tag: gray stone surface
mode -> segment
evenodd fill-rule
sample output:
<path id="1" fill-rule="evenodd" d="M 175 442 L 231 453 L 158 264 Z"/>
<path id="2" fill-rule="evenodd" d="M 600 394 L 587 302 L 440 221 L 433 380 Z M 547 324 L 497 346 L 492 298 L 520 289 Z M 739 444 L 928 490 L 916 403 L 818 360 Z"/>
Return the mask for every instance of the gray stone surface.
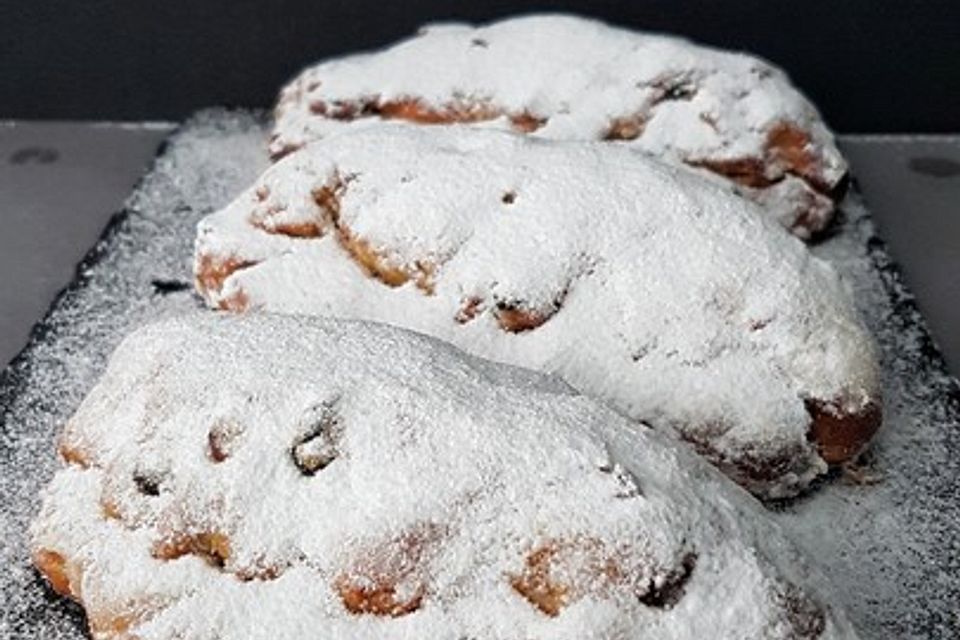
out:
<path id="1" fill-rule="evenodd" d="M 899 136 L 843 136 L 841 145 L 851 164 L 881 237 L 887 242 L 892 257 L 898 262 L 934 337 L 954 374 L 960 376 L 960 136 Z"/>
<path id="2" fill-rule="evenodd" d="M 172 128 L 170 124 L 131 125 L 90 123 L 0 122 L 0 363 L 7 363 L 26 343 L 30 329 L 42 316 L 57 293 L 72 279 L 76 265 L 97 240 L 112 214 L 118 211 L 138 179 L 145 171 L 159 144 Z"/>

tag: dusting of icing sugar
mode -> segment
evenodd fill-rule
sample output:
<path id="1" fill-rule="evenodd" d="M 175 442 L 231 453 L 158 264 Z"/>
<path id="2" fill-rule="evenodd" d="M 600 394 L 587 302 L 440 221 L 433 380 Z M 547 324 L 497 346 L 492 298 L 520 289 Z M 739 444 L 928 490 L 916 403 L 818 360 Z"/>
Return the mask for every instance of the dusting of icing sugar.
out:
<path id="1" fill-rule="evenodd" d="M 0 494 L 5 498 L 0 524 L 0 595 L 0 637 L 15 640 L 81 640 L 89 637 L 80 608 L 52 593 L 30 563 L 26 528 L 39 509 L 39 492 L 56 471 L 55 434 L 101 375 L 109 354 L 124 335 L 145 322 L 195 309 L 197 300 L 185 290 L 158 292 L 154 280 L 188 282 L 196 222 L 207 212 L 221 208 L 252 183 L 269 162 L 263 146 L 268 133 L 262 121 L 245 112 L 211 110 L 198 113 L 172 135 L 153 168 L 130 197 L 127 214 L 98 245 L 96 261 L 83 264 L 81 279 L 56 303 L 17 362 L 0 373 Z M 957 381 L 947 373 L 910 294 L 886 252 L 859 194 L 852 192 L 843 203 L 843 222 L 830 237 L 812 247 L 812 252 L 832 264 L 854 288 L 854 301 L 883 349 L 884 425 L 870 445 L 869 465 L 884 477 L 880 483 L 865 485 L 830 476 L 810 495 L 768 512 L 790 536 L 809 551 L 808 556 L 836 587 L 837 601 L 863 638 L 955 638 L 959 630 L 954 595 L 960 591 L 956 521 L 960 520 L 955 481 L 960 470 Z"/>
<path id="2" fill-rule="evenodd" d="M 827 468 L 808 436 L 812 423 L 806 400 L 837 404 L 842 412 L 857 413 L 879 400 L 875 348 L 850 302 L 849 292 L 833 270 L 745 202 L 687 172 L 652 161 L 633 149 L 596 143 L 549 141 L 459 125 L 430 130 L 399 123 L 352 130 L 317 142 L 275 164 L 229 206 L 203 220 L 198 227 L 195 267 L 201 292 L 212 306 L 361 318 L 395 324 L 436 336 L 481 356 L 560 375 L 574 387 L 606 399 L 617 409 L 687 439 L 751 490 L 770 497 L 794 494 Z M 316 237 L 279 233 L 276 226 L 315 225 Z"/>
<path id="3" fill-rule="evenodd" d="M 442 342 L 394 328 L 340 320 L 269 315 L 224 316 L 205 313 L 164 321 L 136 331 L 118 347 L 100 381 L 67 424 L 59 445 L 78 457 L 53 478 L 31 532 L 33 554 L 63 576 L 58 586 L 83 601 L 95 638 L 302 638 L 323 630 L 324 638 L 660 638 L 741 637 L 833 639 L 856 637 L 830 590 L 751 498 L 691 454 L 549 377 L 475 359 Z M 312 473 L 304 473 L 291 451 L 317 432 L 329 435 L 330 459 Z M 212 458 L 210 432 L 233 424 L 231 445 Z"/>
<path id="4" fill-rule="evenodd" d="M 460 121 L 521 131 L 540 137 L 560 139 L 618 140 L 671 162 L 692 168 L 762 203 L 766 212 L 802 237 L 823 229 L 832 218 L 834 191 L 847 173 L 847 165 L 813 105 L 794 88 L 781 70 L 756 57 L 695 45 L 682 39 L 618 29 L 593 20 L 561 15 L 541 15 L 508 19 L 477 28 L 462 24 L 431 24 L 414 37 L 382 51 L 329 60 L 305 70 L 281 91 L 269 150 L 275 157 L 348 126 L 361 126 L 381 118 L 400 118 L 432 125 Z"/>

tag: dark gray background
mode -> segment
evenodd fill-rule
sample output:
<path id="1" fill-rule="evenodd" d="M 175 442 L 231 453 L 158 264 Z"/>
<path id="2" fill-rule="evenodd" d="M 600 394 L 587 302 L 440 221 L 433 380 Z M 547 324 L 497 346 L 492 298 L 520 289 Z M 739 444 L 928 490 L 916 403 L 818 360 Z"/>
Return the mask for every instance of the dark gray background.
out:
<path id="1" fill-rule="evenodd" d="M 280 83 L 309 62 L 348 51 L 376 47 L 412 33 L 425 20 L 454 18 L 483 21 L 514 13 L 554 9 L 590 14 L 627 26 L 678 33 L 715 45 L 757 52 L 784 67 L 819 106 L 832 126 L 843 132 L 960 131 L 960 3 L 956 0 L 699 0 L 650 0 L 634 2 L 536 2 L 480 0 L 460 3 L 435 0 L 283 0 L 252 2 L 240 0 L 66 0 L 0 0 L 0 119 L 180 119 L 193 110 L 210 105 L 269 106 Z"/>

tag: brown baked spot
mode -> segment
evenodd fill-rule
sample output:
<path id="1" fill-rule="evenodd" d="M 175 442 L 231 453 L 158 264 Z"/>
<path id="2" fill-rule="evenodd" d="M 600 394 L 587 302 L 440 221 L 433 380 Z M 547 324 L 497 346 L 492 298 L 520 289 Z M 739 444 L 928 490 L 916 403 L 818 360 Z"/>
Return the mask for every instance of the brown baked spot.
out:
<path id="1" fill-rule="evenodd" d="M 517 195 L 516 192 L 511 190 L 512 191 L 505 191 L 501 197 L 501 202 L 505 204 L 513 204 L 516 200 Z"/>
<path id="2" fill-rule="evenodd" d="M 399 617 L 422 608 L 427 592 L 427 579 L 423 565 L 430 550 L 443 539 L 444 529 L 435 525 L 423 525 L 361 555 L 357 564 L 349 571 L 340 575 L 335 581 L 334 587 L 347 610 L 354 614 Z"/>
<path id="3" fill-rule="evenodd" d="M 509 116 L 510 123 L 514 130 L 521 133 L 533 133 L 545 125 L 548 120 L 546 117 L 541 117 L 534 114 L 527 110 Z"/>
<path id="4" fill-rule="evenodd" d="M 398 596 L 396 586 L 382 581 L 377 581 L 369 585 L 355 585 L 345 579 L 337 582 L 336 588 L 345 608 L 352 614 L 368 614 L 380 616 L 400 617 L 417 610 L 421 607 L 424 595 L 423 589 L 419 588 L 405 598 Z"/>
<path id="5" fill-rule="evenodd" d="M 520 574 L 509 577 L 512 588 L 542 612 L 550 616 L 557 616 L 561 610 L 568 602 L 571 586 L 555 580 L 551 575 L 553 561 L 559 550 L 557 543 L 550 543 L 537 549 L 527 556 L 524 569 Z"/>
<path id="6" fill-rule="evenodd" d="M 834 402 L 826 402 L 815 399 L 806 399 L 805 406 L 812 420 L 808 437 L 817 447 L 820 455 L 828 464 L 840 464 L 853 458 L 859 453 L 880 427 L 882 420 L 882 410 L 878 402 L 869 402 L 863 407 L 853 412 L 846 411 L 841 404 Z"/>
<path id="7" fill-rule="evenodd" d="M 58 452 L 61 458 L 68 464 L 73 464 L 85 469 L 90 466 L 90 461 L 87 453 L 78 448 L 71 445 L 61 438 L 58 445 Z"/>
<path id="8" fill-rule="evenodd" d="M 634 115 L 618 117 L 611 120 L 606 131 L 602 136 L 602 139 L 608 141 L 628 141 L 636 139 L 642 135 L 648 118 L 642 114 L 634 114 Z"/>
<path id="9" fill-rule="evenodd" d="M 464 299 L 461 303 L 460 308 L 454 318 L 458 324 L 464 324 L 476 318 L 483 310 L 483 306 L 484 300 L 480 297 L 472 296 Z"/>
<path id="10" fill-rule="evenodd" d="M 327 184 L 313 192 L 313 198 L 330 219 L 335 229 L 338 242 L 365 274 L 378 280 L 390 287 L 399 287 L 412 280 L 418 288 L 428 295 L 432 295 L 434 291 L 433 277 L 436 267 L 426 260 L 417 260 L 411 265 L 403 266 L 392 264 L 384 252 L 376 248 L 368 241 L 354 234 L 341 218 L 341 202 L 351 178 L 334 175 Z"/>
<path id="11" fill-rule="evenodd" d="M 54 591 L 63 596 L 73 598 L 77 597 L 71 587 L 70 571 L 65 557 L 59 553 L 46 549 L 40 549 L 34 553 L 32 558 L 35 566 L 44 576 Z"/>
<path id="12" fill-rule="evenodd" d="M 257 262 L 240 258 L 232 255 L 225 257 L 217 256 L 213 254 L 199 254 L 195 270 L 195 284 L 198 290 L 204 294 L 218 293 L 229 276 L 240 270 L 254 266 Z M 220 302 L 221 308 L 233 309 L 231 306 L 224 306 L 225 302 Z M 243 309 L 247 301 L 243 300 Z"/>
<path id="13" fill-rule="evenodd" d="M 505 331 L 512 333 L 519 333 L 532 330 L 541 326 L 549 319 L 550 315 L 534 309 L 526 309 L 519 307 L 503 306 L 496 309 L 495 316 L 500 327 Z"/>
<path id="14" fill-rule="evenodd" d="M 405 98 L 379 103 L 373 113 L 385 119 L 401 119 L 422 124 L 474 123 L 495 119 L 501 115 L 499 110 L 484 102 L 457 101 L 449 103 L 439 108 L 434 108 L 415 98 Z"/>
<path id="15" fill-rule="evenodd" d="M 202 532 L 193 534 L 178 533 L 153 545 L 152 556 L 161 560 L 174 560 L 187 555 L 195 555 L 201 557 L 214 567 L 222 568 L 230 556 L 230 542 L 227 536 L 218 532 Z"/>

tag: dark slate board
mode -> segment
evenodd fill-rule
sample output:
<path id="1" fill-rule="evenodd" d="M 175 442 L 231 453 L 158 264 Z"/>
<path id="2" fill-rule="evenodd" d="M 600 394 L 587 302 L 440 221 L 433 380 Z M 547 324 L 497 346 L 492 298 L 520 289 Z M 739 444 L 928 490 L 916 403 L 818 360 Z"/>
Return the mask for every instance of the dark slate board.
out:
<path id="1" fill-rule="evenodd" d="M 196 310 L 200 306 L 189 285 L 194 226 L 199 218 L 227 203 L 266 167 L 264 118 L 256 114 L 216 110 L 199 113 L 169 137 L 150 171 L 78 268 L 74 282 L 57 298 L 20 355 L 0 375 L 0 560 L 4 569 L 0 574 L 0 637 L 61 640 L 85 637 L 83 611 L 53 594 L 30 565 L 26 550 L 26 529 L 39 504 L 39 492 L 57 467 L 53 444 L 57 431 L 96 380 L 113 348 L 128 331 L 154 319 Z M 883 352 L 886 422 L 869 454 L 872 471 L 883 475 L 883 481 L 869 486 L 851 484 L 836 473 L 804 498 L 771 506 L 771 513 L 813 556 L 836 585 L 844 606 L 864 638 L 959 638 L 960 629 L 960 387 L 949 375 L 914 303 L 855 191 L 844 203 L 844 212 L 830 237 L 815 245 L 814 252 L 835 264 L 853 288 L 858 306 L 879 340 Z"/>

